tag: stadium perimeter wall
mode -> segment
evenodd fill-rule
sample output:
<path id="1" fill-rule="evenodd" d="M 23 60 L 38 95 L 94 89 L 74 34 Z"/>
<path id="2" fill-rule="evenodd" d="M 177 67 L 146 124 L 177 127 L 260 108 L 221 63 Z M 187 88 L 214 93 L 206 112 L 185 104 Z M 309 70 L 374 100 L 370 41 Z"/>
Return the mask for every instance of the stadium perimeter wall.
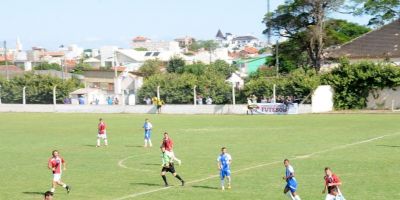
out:
<path id="1" fill-rule="evenodd" d="M 114 105 L 65 105 L 62 104 L 58 105 L 48 105 L 28 104 L 24 105 L 20 104 L 0 104 L 0 112 L 19 112 L 56 113 L 125 113 L 148 114 L 156 114 L 156 107 L 152 105 L 136 105 L 132 106 Z M 162 113 L 165 114 L 246 114 L 247 109 L 247 105 L 178 105 L 164 105 L 162 108 Z M 310 104 L 300 104 L 299 107 L 299 114 L 311 113 L 312 109 Z"/>

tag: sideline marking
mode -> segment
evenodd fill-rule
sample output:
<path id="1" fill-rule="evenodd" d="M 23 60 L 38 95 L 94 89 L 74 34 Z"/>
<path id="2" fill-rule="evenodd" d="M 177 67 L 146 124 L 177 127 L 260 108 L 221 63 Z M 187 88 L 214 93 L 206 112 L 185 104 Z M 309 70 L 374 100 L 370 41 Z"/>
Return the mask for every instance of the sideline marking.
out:
<path id="1" fill-rule="evenodd" d="M 395 133 L 393 134 L 389 134 L 369 139 L 356 142 L 337 146 L 325 150 L 319 151 L 302 156 L 298 156 L 292 159 L 293 160 L 304 159 L 312 157 L 312 156 L 332 151 L 340 149 L 345 149 L 345 148 L 361 144 L 367 143 L 387 137 L 399 135 L 400 133 Z M 143 192 L 136 193 L 115 199 L 113 200 L 123 200 L 131 198 L 133 198 L 144 195 L 157 192 L 168 189 L 177 187 L 179 186 L 171 186 L 169 187 L 165 187 L 152 190 Z M 266 163 L 253 166 L 237 170 L 232 172 L 231 174 L 238 173 L 244 171 L 252 170 L 253 169 L 262 167 L 279 163 L 283 162 L 281 161 L 273 161 L 275 162 Z M 195 180 L 187 182 L 185 183 L 187 184 L 191 184 L 200 182 L 208 180 L 214 178 L 219 177 L 219 175 L 212 175 L 205 178 Z"/>

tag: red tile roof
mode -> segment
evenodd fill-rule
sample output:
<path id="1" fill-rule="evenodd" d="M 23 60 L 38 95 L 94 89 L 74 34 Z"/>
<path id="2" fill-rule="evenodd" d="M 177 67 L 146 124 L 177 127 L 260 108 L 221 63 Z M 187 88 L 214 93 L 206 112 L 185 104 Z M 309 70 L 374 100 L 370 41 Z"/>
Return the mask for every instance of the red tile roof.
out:
<path id="1" fill-rule="evenodd" d="M 395 58 L 400 57 L 400 18 L 390 23 L 370 32 L 365 34 L 346 43 L 338 47 L 329 49 L 327 51 L 327 58 L 338 58 L 342 56 L 346 56 L 349 58 L 354 58 L 358 59 L 367 58 L 385 58 L 389 57 Z"/>
<path id="2" fill-rule="evenodd" d="M 16 66 L 12 65 L 4 66 L 6 65 L 0 65 L 0 71 L 7 71 L 7 70 L 11 72 L 11 71 L 14 72 L 20 72 L 25 71 L 20 68 Z"/>
<path id="3" fill-rule="evenodd" d="M 243 51 L 244 51 L 249 54 L 258 54 L 258 49 L 257 49 L 253 47 L 248 47 L 246 46 Z"/>
<path id="4" fill-rule="evenodd" d="M 12 61 L 13 59 L 13 55 L 11 54 L 7 54 L 7 61 Z M 3 55 L 4 56 L 0 56 L 0 61 L 5 61 L 5 56 Z"/>
<path id="5" fill-rule="evenodd" d="M 76 60 L 65 60 L 64 65 L 69 68 L 71 68 L 75 67 L 77 63 Z"/>
<path id="6" fill-rule="evenodd" d="M 121 71 L 119 72 L 124 71 L 126 70 L 126 67 L 122 66 L 117 66 L 117 71 Z M 115 67 L 112 67 L 112 70 L 115 70 Z"/>
<path id="7" fill-rule="evenodd" d="M 138 36 L 134 38 L 133 41 L 134 42 L 143 42 L 149 40 L 149 39 L 143 36 Z"/>
<path id="8" fill-rule="evenodd" d="M 43 56 L 63 56 L 66 54 L 63 52 L 41 52 L 40 55 Z"/>

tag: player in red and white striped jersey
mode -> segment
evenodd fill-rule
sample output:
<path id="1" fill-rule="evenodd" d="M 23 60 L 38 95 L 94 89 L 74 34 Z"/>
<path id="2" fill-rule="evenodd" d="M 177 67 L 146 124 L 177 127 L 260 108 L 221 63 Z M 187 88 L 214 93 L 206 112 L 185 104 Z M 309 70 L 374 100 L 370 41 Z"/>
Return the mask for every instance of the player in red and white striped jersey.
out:
<path id="1" fill-rule="evenodd" d="M 55 193 L 55 188 L 58 184 L 59 185 L 65 188 L 69 194 L 71 187 L 61 181 L 61 177 L 63 169 L 64 170 L 66 170 L 66 164 L 65 160 L 61 157 L 60 158 L 59 153 L 57 150 L 53 150 L 55 151 L 52 151 L 52 156 L 49 160 L 48 163 L 48 167 L 51 171 L 52 169 L 53 177 L 51 192 Z"/>
<path id="2" fill-rule="evenodd" d="M 106 129 L 106 125 L 102 118 L 100 118 L 99 121 L 98 128 L 97 143 L 96 147 L 100 147 L 100 139 L 103 139 L 104 141 L 104 145 L 107 146 L 108 144 Z"/>

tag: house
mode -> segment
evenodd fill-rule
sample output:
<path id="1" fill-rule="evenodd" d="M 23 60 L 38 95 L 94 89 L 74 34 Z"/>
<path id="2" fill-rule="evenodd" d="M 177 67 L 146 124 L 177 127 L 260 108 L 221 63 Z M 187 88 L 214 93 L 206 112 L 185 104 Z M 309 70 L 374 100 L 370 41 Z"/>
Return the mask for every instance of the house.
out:
<path id="1" fill-rule="evenodd" d="M 81 88 L 79 89 L 74 91 L 70 93 L 71 100 L 71 104 L 107 104 L 107 93 L 103 90 L 96 88 Z"/>
<path id="2" fill-rule="evenodd" d="M 100 65 L 103 67 L 110 68 L 115 65 L 115 53 L 118 49 L 118 47 L 116 46 L 104 46 L 100 48 Z"/>
<path id="3" fill-rule="evenodd" d="M 27 52 L 23 51 L 20 51 L 15 54 L 13 59 L 14 63 L 14 65 L 18 66 L 18 67 L 22 68 L 26 71 L 31 71 L 32 69 L 32 62 L 28 60 L 28 56 Z"/>
<path id="4" fill-rule="evenodd" d="M 135 104 L 135 100 L 137 91 L 143 84 L 143 77 L 137 74 L 127 72 L 123 72 L 124 68 L 117 70 L 117 77 L 114 70 L 90 70 L 84 71 L 84 80 L 85 88 L 89 88 L 90 90 L 87 90 L 75 91 L 70 95 L 79 93 L 80 96 L 87 95 L 83 97 L 88 100 L 86 104 L 96 101 L 96 97 L 99 101 L 99 104 L 107 104 L 107 98 L 118 99 L 120 104 Z M 95 92 L 96 96 L 90 96 L 81 92 Z M 95 90 L 91 90 L 92 89 L 97 89 Z"/>
<path id="5" fill-rule="evenodd" d="M 244 79 L 239 75 L 241 74 L 236 73 L 232 73 L 232 74 L 226 81 L 230 83 L 231 85 L 237 89 L 239 89 L 239 90 L 244 88 Z"/>
<path id="6" fill-rule="evenodd" d="M 218 30 L 218 31 L 215 37 L 215 41 L 219 44 L 220 47 L 226 47 L 230 50 L 242 50 L 245 46 L 260 48 L 265 46 L 263 42 L 262 42 L 257 38 L 251 35 L 237 36 L 234 35 L 230 33 L 223 34 L 221 30 Z"/>
<path id="7" fill-rule="evenodd" d="M 375 62 L 385 61 L 389 60 L 395 64 L 400 65 L 400 18 L 392 22 L 377 29 L 369 32 L 342 45 L 328 48 L 326 51 L 325 57 L 329 60 L 336 60 L 341 57 L 346 57 L 352 62 L 356 62 L 362 60 L 367 60 Z M 330 65 L 326 65 L 323 67 L 330 67 Z"/>
<path id="8" fill-rule="evenodd" d="M 0 62 L 3 62 L 7 60 L 7 61 L 11 62 L 13 59 L 14 55 L 12 54 L 7 54 L 7 56 L 4 56 L 4 54 L 0 54 Z"/>
<path id="9" fill-rule="evenodd" d="M 82 80 L 85 78 L 81 75 L 78 75 L 70 73 L 59 71 L 51 69 L 52 70 L 35 70 L 33 73 L 37 75 L 45 75 L 62 79 L 67 79 L 76 78 Z"/>
<path id="10" fill-rule="evenodd" d="M 18 67 L 14 65 L 0 65 L 0 76 L 3 77 L 7 77 L 8 74 L 8 77 L 13 77 L 17 76 L 22 75 L 24 74 L 24 70 L 19 67 Z"/>
<path id="11" fill-rule="evenodd" d="M 181 52 L 181 50 L 179 46 L 179 42 L 175 41 L 153 41 L 147 38 L 140 36 L 138 36 L 132 40 L 132 47 L 133 49 L 137 49 L 142 48 L 149 51 L 164 51 Z"/>
<path id="12" fill-rule="evenodd" d="M 138 51 L 131 49 L 119 49 L 116 53 L 116 60 L 119 65 L 119 66 L 123 66 L 126 67 L 127 71 L 137 71 L 142 65 L 146 60 L 152 60 L 156 59 L 161 61 L 164 62 L 168 62 L 172 57 L 177 56 L 183 56 L 179 53 L 178 53 L 171 51 Z"/>
<path id="13" fill-rule="evenodd" d="M 187 48 L 196 41 L 195 40 L 195 39 L 191 37 L 187 36 L 186 37 L 180 38 L 175 39 L 175 41 L 179 43 L 179 47 L 182 48 Z"/>
<path id="14" fill-rule="evenodd" d="M 238 48 L 249 46 L 256 47 L 261 47 L 261 44 L 258 38 L 255 37 L 250 35 L 246 35 L 248 36 L 241 36 L 235 37 L 233 38 L 231 43 Z"/>
<path id="15" fill-rule="evenodd" d="M 83 63 L 90 65 L 93 69 L 100 69 L 101 65 L 101 61 L 99 59 L 92 57 L 90 58 L 89 58 L 83 61 Z"/>
<path id="16" fill-rule="evenodd" d="M 230 64 L 231 64 L 233 60 L 232 57 L 229 56 L 229 53 L 227 48 L 218 48 L 211 52 L 207 51 L 200 51 L 195 54 L 191 56 L 186 56 L 182 55 L 181 57 L 184 59 L 187 64 L 191 64 L 197 62 L 201 62 L 207 64 L 211 63 L 209 62 L 214 62 L 217 60 L 223 60 Z"/>
<path id="17" fill-rule="evenodd" d="M 150 39 L 143 36 L 138 36 L 136 37 L 131 41 L 135 43 L 149 42 L 152 41 Z"/>
<path id="18" fill-rule="evenodd" d="M 85 58 L 96 57 L 100 55 L 100 50 L 98 49 L 85 49 L 83 53 Z"/>
<path id="19" fill-rule="evenodd" d="M 262 56 L 256 57 L 255 58 L 239 59 L 234 61 L 233 64 L 235 64 L 238 66 L 241 76 L 246 76 L 257 71 L 260 67 L 265 65 L 267 60 L 267 56 L 263 55 Z"/>

